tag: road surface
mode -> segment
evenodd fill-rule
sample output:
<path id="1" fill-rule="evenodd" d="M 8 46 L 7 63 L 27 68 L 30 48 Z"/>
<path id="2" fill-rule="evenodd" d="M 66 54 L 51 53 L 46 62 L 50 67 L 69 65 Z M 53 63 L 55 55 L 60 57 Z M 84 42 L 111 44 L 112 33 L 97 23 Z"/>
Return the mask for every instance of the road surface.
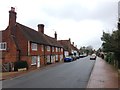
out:
<path id="1" fill-rule="evenodd" d="M 34 71 L 12 79 L 6 80 L 4 80 L 2 85 L 4 89 L 5 88 L 86 88 L 87 86 L 88 81 L 93 67 L 95 62 L 96 61 L 88 59 L 90 58 L 89 56 L 87 57 L 78 59 L 78 60 L 70 62 L 66 62 L 53 67 L 50 67 L 45 69 Z"/>

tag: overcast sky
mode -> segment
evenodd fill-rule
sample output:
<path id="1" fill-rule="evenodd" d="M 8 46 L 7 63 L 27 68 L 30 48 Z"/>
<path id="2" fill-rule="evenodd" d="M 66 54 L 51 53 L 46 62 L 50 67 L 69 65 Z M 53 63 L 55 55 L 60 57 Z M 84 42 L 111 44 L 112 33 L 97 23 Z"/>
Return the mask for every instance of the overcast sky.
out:
<path id="1" fill-rule="evenodd" d="M 118 15 L 118 1 L 120 0 L 1 0 L 0 5 L 0 30 L 4 30 L 8 25 L 9 15 L 8 11 L 10 10 L 11 6 L 16 8 L 17 16 L 17 22 L 18 22 L 34 29 L 37 30 L 37 25 L 42 23 L 43 24 L 45 25 L 45 34 L 54 37 L 54 32 L 56 31 L 58 35 L 58 39 L 61 40 L 62 38 L 62 40 L 71 38 L 71 42 L 74 42 L 78 47 L 78 48 L 82 46 L 87 46 L 91 45 L 94 47 L 92 48 L 98 49 L 101 45 L 102 43 L 100 38 L 101 38 L 103 30 L 107 32 L 110 32 L 116 28 Z"/>

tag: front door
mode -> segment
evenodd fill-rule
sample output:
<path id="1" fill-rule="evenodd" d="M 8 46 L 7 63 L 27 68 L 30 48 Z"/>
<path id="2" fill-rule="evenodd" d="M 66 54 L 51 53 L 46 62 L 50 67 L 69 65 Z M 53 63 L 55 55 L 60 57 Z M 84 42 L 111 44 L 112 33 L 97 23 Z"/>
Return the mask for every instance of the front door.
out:
<path id="1" fill-rule="evenodd" d="M 37 63 L 37 67 L 40 67 L 40 56 L 38 56 Z"/>

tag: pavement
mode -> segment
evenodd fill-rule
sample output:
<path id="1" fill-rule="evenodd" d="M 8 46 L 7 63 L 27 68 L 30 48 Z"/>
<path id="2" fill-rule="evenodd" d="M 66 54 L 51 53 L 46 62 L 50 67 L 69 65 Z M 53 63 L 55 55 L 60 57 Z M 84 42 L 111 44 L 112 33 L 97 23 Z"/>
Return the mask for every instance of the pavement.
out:
<path id="1" fill-rule="evenodd" d="M 89 80 L 88 83 L 87 88 L 119 88 L 120 86 L 119 87 L 120 83 L 120 79 L 118 79 L 118 70 L 111 65 L 109 64 L 104 60 L 98 57 L 96 58 L 98 59 L 96 59 L 94 67 Z"/>
<path id="2" fill-rule="evenodd" d="M 118 70 L 111 65 L 109 64 L 104 60 L 98 57 L 97 58 L 95 62 L 95 64 L 91 73 L 90 78 L 88 82 L 87 88 L 119 88 L 120 86 L 120 79 L 118 79 L 119 75 L 118 74 Z M 17 76 L 23 75 L 29 72 L 34 71 L 36 70 L 28 70 L 29 71 L 24 71 L 14 72 L 4 73 L 3 72 L 2 77 L 1 79 L 3 80 L 16 77 Z M 52 66 L 54 66 L 59 64 L 61 63 L 56 63 L 58 64 L 52 64 L 47 66 L 43 68 L 42 69 L 51 67 Z M 35 69 L 37 70 L 39 69 Z"/>

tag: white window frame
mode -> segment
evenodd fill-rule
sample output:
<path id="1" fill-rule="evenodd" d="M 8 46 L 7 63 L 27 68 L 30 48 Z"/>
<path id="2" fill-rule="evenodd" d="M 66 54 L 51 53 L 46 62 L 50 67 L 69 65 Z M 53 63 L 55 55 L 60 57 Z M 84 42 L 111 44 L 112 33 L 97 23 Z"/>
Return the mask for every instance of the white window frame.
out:
<path id="1" fill-rule="evenodd" d="M 47 63 L 50 63 L 50 55 L 47 55 Z"/>
<path id="2" fill-rule="evenodd" d="M 31 48 L 33 51 L 37 51 L 37 44 L 35 43 L 31 43 Z"/>
<path id="3" fill-rule="evenodd" d="M 64 60 L 63 59 L 63 55 L 61 53 L 60 57 L 60 61 Z"/>
<path id="4" fill-rule="evenodd" d="M 58 55 L 56 55 L 56 61 L 58 61 Z"/>
<path id="5" fill-rule="evenodd" d="M 56 52 L 58 52 L 58 48 L 56 46 Z"/>
<path id="6" fill-rule="evenodd" d="M 52 52 L 54 52 L 54 47 L 52 47 Z"/>
<path id="7" fill-rule="evenodd" d="M 61 48 L 61 52 L 63 52 L 63 48 Z"/>
<path id="8" fill-rule="evenodd" d="M 6 50 L 7 48 L 7 43 L 5 42 L 0 42 L 0 50 Z M 4 47 L 4 48 L 3 49 L 3 47 Z"/>
<path id="9" fill-rule="evenodd" d="M 50 51 L 50 46 L 47 46 L 47 51 Z"/>
<path id="10" fill-rule="evenodd" d="M 61 49 L 59 47 L 59 53 Z"/>
<path id="11" fill-rule="evenodd" d="M 31 58 L 32 62 L 31 60 L 31 65 L 37 65 L 37 62 L 38 56 L 32 56 Z M 37 60 L 33 61 L 33 58 Z"/>

